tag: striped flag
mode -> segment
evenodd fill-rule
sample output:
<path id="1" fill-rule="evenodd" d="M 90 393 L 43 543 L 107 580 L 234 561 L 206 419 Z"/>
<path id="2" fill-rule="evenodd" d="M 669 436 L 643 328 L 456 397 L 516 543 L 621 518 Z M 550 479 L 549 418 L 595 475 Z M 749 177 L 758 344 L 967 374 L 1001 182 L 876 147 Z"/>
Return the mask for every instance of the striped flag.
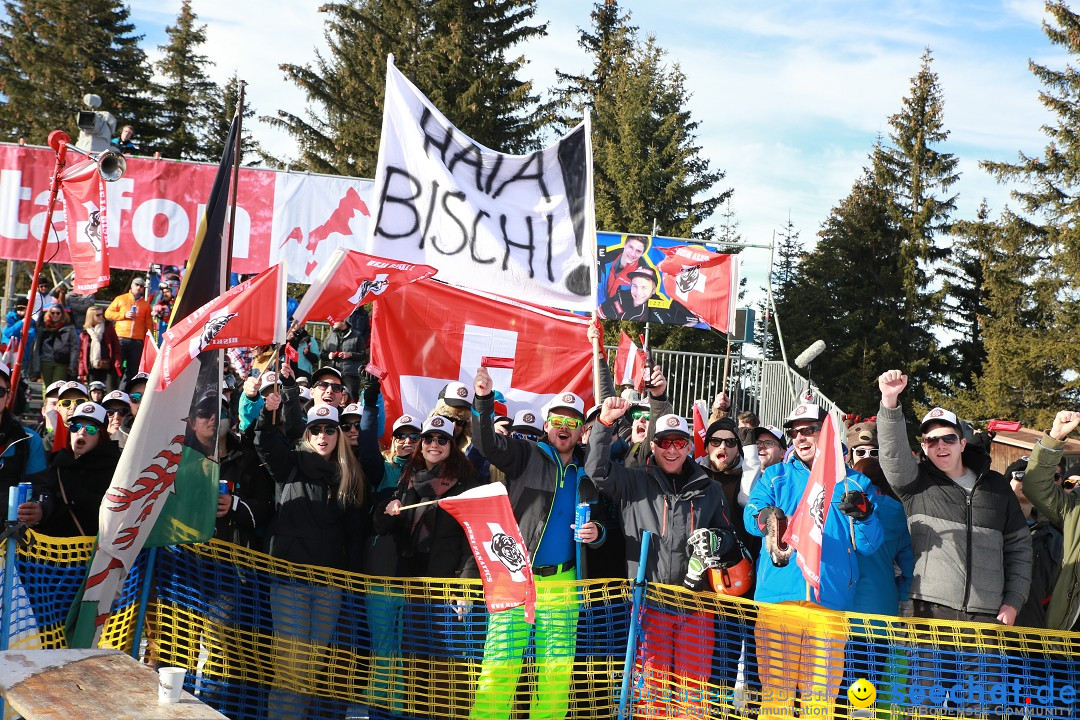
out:
<path id="1" fill-rule="evenodd" d="M 77 597 L 67 622 L 68 647 L 95 647 L 126 577 L 142 548 L 210 540 L 214 532 L 218 493 L 217 434 L 222 376 L 221 350 L 198 353 L 192 364 L 161 391 L 164 354 L 159 352 L 149 378 L 143 401 L 100 509 L 99 536 L 83 592 Z M 194 247 L 172 312 L 171 327 L 225 292 L 228 244 L 223 237 L 238 119 L 234 118 L 226 145 L 195 240 Z"/>
<path id="2" fill-rule="evenodd" d="M 620 341 L 616 353 L 614 380 L 616 386 L 632 385 L 639 393 L 643 387 L 643 372 L 646 362 L 646 354 L 633 341 L 624 330 L 620 336 Z"/>
<path id="3" fill-rule="evenodd" d="M 803 496 L 783 538 L 784 542 L 792 546 L 797 552 L 797 562 L 808 584 L 815 589 L 816 600 L 820 603 L 820 574 L 822 551 L 823 530 L 836 484 L 845 478 L 846 471 L 840 437 L 836 430 L 832 415 L 828 415 L 824 421 L 817 452 Z"/>

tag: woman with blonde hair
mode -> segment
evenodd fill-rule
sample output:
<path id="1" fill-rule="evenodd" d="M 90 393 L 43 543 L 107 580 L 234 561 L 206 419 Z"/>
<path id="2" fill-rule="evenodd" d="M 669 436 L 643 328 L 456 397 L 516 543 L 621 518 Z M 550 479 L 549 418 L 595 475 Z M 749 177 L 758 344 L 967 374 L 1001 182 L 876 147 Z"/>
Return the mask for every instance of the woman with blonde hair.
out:
<path id="1" fill-rule="evenodd" d="M 326 404 L 314 406 L 307 414 L 306 430 L 300 440 L 292 447 L 274 417 L 281 404 L 281 396 L 271 391 L 265 401 L 256 444 L 261 459 L 275 481 L 278 509 L 270 530 L 269 555 L 293 563 L 340 570 L 358 569 L 369 522 L 364 479 L 377 485 L 384 471 L 381 456 L 361 465 L 340 431 L 338 409 Z M 270 718 L 302 718 L 307 708 L 308 696 L 317 692 L 309 646 L 327 646 L 334 632 L 340 610 L 340 591 L 332 586 L 287 579 L 282 575 L 271 589 L 274 632 L 275 687 L 269 700 Z"/>
<path id="2" fill-rule="evenodd" d="M 103 308 L 94 305 L 87 310 L 81 335 L 78 365 L 78 377 L 85 383 L 96 381 L 104 383 L 107 391 L 116 390 L 122 371 L 122 354 L 119 340 L 112 322 L 105 318 Z"/>

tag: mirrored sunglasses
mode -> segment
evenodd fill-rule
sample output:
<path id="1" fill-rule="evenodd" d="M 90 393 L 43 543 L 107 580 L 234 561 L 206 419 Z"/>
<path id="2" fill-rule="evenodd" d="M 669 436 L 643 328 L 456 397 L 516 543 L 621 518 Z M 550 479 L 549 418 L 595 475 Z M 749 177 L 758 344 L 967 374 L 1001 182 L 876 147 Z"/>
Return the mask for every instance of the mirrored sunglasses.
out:
<path id="1" fill-rule="evenodd" d="M 132 403 L 140 403 L 143 397 L 144 393 L 140 392 L 132 393 L 129 396 Z"/>
<path id="2" fill-rule="evenodd" d="M 642 419 L 649 420 L 651 416 L 650 410 L 635 410 L 631 412 L 632 419 L 637 420 Z"/>
<path id="3" fill-rule="evenodd" d="M 689 446 L 689 440 L 679 437 L 665 437 L 658 440 L 654 440 L 655 444 L 661 449 L 667 449 L 674 448 L 678 450 L 682 450 Z"/>
<path id="4" fill-rule="evenodd" d="M 561 428 L 565 428 L 569 430 L 575 430 L 581 426 L 583 422 L 580 418 L 576 418 L 559 415 L 552 415 L 547 418 L 548 424 L 552 427 L 557 429 Z"/>
<path id="5" fill-rule="evenodd" d="M 960 438 L 955 432 L 943 435 L 935 436 L 924 436 L 923 443 L 926 447 L 931 448 L 936 447 L 939 443 L 943 443 L 947 445 L 952 445 L 957 443 Z"/>
<path id="6" fill-rule="evenodd" d="M 82 430 L 85 430 L 86 434 L 90 436 L 96 436 L 101 429 L 96 425 L 88 423 L 75 422 L 68 425 L 68 429 L 71 434 L 76 434 Z"/>

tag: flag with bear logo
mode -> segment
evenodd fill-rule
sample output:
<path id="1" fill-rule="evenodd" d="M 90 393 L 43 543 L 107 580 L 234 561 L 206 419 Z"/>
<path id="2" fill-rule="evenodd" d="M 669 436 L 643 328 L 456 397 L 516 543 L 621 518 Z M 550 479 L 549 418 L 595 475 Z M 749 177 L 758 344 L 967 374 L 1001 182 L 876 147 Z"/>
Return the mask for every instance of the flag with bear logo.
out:
<path id="1" fill-rule="evenodd" d="M 108 247 L 109 239 L 105 183 L 98 171 L 98 164 L 91 159 L 65 170 L 61 186 L 64 203 L 65 222 L 69 254 L 74 273 L 73 290 L 81 294 L 91 294 L 100 288 L 108 286 L 110 281 L 110 273 Z"/>
<path id="2" fill-rule="evenodd" d="M 525 622 L 534 623 L 536 591 L 529 555 L 509 501 L 505 485 L 494 482 L 465 491 L 456 496 L 439 500 L 439 507 L 452 515 L 462 526 L 476 562 L 483 585 L 486 607 L 493 613 L 524 605 Z"/>

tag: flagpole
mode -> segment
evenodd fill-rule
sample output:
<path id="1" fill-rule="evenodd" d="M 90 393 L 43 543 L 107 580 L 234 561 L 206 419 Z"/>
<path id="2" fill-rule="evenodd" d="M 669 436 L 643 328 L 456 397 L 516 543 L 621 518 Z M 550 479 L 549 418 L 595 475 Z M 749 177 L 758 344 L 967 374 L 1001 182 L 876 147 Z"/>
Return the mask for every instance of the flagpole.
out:
<path id="1" fill-rule="evenodd" d="M 225 271 L 224 275 L 226 286 L 229 284 L 232 271 L 232 258 L 237 199 L 239 170 L 241 159 L 242 133 L 242 125 L 245 91 L 246 83 L 242 80 L 238 80 L 239 92 L 235 116 L 237 120 L 237 130 L 234 142 L 234 153 L 231 183 L 231 197 L 230 202 L 229 225 Z"/>
<path id="2" fill-rule="evenodd" d="M 398 511 L 400 511 L 433 505 L 433 504 L 437 504 L 440 500 L 434 500 L 430 501 L 426 501 L 408 505 L 401 506 Z"/>

